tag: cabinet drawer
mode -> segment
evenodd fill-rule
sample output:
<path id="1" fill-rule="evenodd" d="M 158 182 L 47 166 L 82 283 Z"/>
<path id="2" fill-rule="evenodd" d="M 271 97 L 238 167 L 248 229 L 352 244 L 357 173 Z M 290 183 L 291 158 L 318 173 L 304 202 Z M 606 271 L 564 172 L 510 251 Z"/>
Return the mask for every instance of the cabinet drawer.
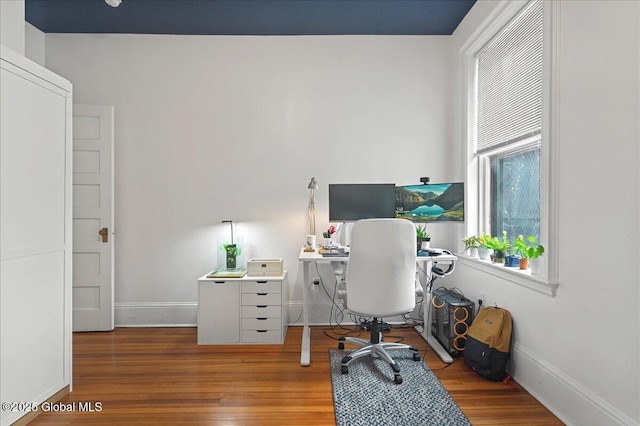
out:
<path id="1" fill-rule="evenodd" d="M 275 306 L 242 306 L 242 318 L 281 318 L 281 306 Z"/>
<path id="2" fill-rule="evenodd" d="M 246 306 L 247 305 L 259 305 L 263 306 L 268 305 L 281 305 L 281 294 L 265 293 L 242 293 L 242 304 Z"/>
<path id="3" fill-rule="evenodd" d="M 282 343 L 282 334 L 281 330 L 268 330 L 264 331 L 242 331 L 242 343 L 267 343 L 278 344 Z"/>
<path id="4" fill-rule="evenodd" d="M 242 293 L 281 293 L 282 282 L 278 281 L 242 281 Z"/>
<path id="5" fill-rule="evenodd" d="M 270 330 L 280 330 L 282 327 L 282 323 L 281 318 L 242 318 L 242 330 L 245 331 Z"/>

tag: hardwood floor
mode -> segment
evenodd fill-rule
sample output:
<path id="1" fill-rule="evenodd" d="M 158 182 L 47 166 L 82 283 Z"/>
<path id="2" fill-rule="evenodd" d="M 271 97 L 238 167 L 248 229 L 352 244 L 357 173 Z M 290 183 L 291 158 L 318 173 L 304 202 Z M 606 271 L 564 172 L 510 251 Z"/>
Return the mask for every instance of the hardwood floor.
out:
<path id="1" fill-rule="evenodd" d="M 58 406 L 73 409 L 68 411 L 43 412 L 30 424 L 154 424 L 263 425 L 335 425 L 329 366 L 328 349 L 337 347 L 337 342 L 326 335 L 324 327 L 313 327 L 311 365 L 303 368 L 299 363 L 302 327 L 290 327 L 284 345 L 197 346 L 196 328 L 119 328 L 112 332 L 94 333 L 75 333 L 73 337 L 73 391 L 59 402 Z M 519 386 L 486 381 L 469 370 L 460 359 L 446 367 L 413 329 L 394 329 L 384 339 L 391 341 L 400 339 L 419 348 L 426 361 L 473 425 L 558 425 L 562 423 Z"/>

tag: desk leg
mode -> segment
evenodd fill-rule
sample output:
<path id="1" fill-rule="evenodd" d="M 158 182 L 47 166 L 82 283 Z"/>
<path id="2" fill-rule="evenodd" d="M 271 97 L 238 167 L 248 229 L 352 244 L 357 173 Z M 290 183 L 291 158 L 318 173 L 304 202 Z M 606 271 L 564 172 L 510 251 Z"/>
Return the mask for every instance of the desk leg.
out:
<path id="1" fill-rule="evenodd" d="M 309 272 L 309 262 L 303 262 L 303 328 L 301 352 L 301 358 L 300 362 L 302 366 L 310 366 L 310 339 L 309 316 L 308 286 L 310 281 Z"/>
<path id="2" fill-rule="evenodd" d="M 425 338 L 427 342 L 441 359 L 445 363 L 449 364 L 453 363 L 453 359 L 445 349 L 444 349 L 433 335 L 429 334 L 429 336 Z"/>
<path id="3" fill-rule="evenodd" d="M 422 336 L 444 363 L 450 364 L 453 363 L 453 359 L 447 351 L 443 348 L 435 337 L 431 333 L 431 305 L 432 295 L 431 291 L 426 292 L 426 288 L 422 287 L 425 289 L 425 296 L 422 303 L 423 313 L 423 318 L 425 319 L 424 326 L 420 333 Z M 431 269 L 432 263 L 429 261 L 424 263 L 427 273 L 426 282 L 428 283 L 431 278 Z"/>

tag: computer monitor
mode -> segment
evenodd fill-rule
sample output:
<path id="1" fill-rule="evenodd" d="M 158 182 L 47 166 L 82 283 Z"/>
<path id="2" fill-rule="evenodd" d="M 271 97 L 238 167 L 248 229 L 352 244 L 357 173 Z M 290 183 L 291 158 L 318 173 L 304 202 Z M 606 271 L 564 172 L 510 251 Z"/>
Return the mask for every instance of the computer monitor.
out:
<path id="1" fill-rule="evenodd" d="M 378 218 L 394 218 L 396 206 L 395 201 L 395 184 L 329 184 L 329 222 L 345 222 L 356 221 L 361 219 Z"/>
<path id="2" fill-rule="evenodd" d="M 415 222 L 431 222 L 456 221 L 460 222 L 464 221 L 464 183 L 436 183 L 434 184 L 428 184 L 400 186 L 396 187 L 396 217 L 409 219 Z"/>

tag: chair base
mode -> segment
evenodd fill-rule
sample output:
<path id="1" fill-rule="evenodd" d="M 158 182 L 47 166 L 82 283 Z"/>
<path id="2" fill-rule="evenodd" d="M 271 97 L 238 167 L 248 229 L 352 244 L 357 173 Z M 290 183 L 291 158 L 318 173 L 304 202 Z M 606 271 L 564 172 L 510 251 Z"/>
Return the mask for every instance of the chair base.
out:
<path id="1" fill-rule="evenodd" d="M 341 359 L 341 374 L 348 374 L 348 366 L 357 359 L 366 356 L 371 356 L 375 358 L 380 358 L 389 363 L 394 373 L 394 381 L 397 385 L 402 383 L 402 378 L 399 366 L 387 351 L 400 350 L 410 350 L 413 354 L 413 361 L 420 361 L 421 358 L 418 349 L 409 345 L 398 343 L 386 343 L 382 342 L 382 333 L 377 329 L 378 321 L 374 319 L 374 325 L 371 330 L 371 340 L 354 337 L 340 337 L 338 347 L 343 351 L 345 342 L 349 342 L 361 347 L 357 350 Z"/>

